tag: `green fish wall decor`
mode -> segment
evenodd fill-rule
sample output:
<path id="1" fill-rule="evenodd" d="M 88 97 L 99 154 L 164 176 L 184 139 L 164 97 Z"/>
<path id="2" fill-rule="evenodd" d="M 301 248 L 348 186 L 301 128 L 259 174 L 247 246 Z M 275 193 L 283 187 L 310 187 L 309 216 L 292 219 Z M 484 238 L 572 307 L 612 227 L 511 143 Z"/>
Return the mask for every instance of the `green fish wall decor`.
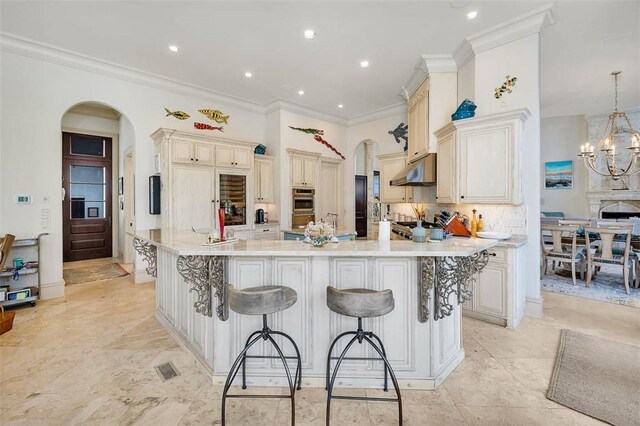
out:
<path id="1" fill-rule="evenodd" d="M 324 131 L 319 129 L 307 128 L 300 128 L 291 126 L 287 126 L 290 128 L 294 130 L 300 131 L 308 134 L 317 135 L 324 135 Z"/>
<path id="2" fill-rule="evenodd" d="M 175 117 L 175 118 L 180 120 L 184 120 L 189 119 L 190 115 L 182 111 L 171 111 L 167 108 L 165 108 L 166 113 L 167 111 L 166 117 L 171 116 Z"/>
<path id="3" fill-rule="evenodd" d="M 204 109 L 200 109 L 199 112 L 205 115 L 210 119 L 218 123 L 223 123 L 228 124 L 229 115 L 223 115 L 223 112 L 222 112 L 218 110 Z"/>

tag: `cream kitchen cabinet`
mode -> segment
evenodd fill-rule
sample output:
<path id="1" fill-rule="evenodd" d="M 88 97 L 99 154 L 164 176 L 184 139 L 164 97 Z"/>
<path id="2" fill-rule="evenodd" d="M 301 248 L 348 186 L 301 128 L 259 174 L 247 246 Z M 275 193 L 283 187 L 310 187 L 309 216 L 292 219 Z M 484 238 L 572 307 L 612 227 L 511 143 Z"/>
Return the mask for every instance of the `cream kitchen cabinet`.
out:
<path id="1" fill-rule="evenodd" d="M 290 156 L 290 164 L 291 186 L 293 188 L 315 188 L 316 184 L 316 177 L 320 154 L 301 151 L 290 149 L 286 149 Z"/>
<path id="2" fill-rule="evenodd" d="M 435 132 L 438 141 L 437 172 L 437 203 L 485 204 L 523 204 L 523 197 L 521 171 L 523 162 L 522 151 L 525 121 L 530 115 L 528 110 L 523 109 L 508 112 L 455 121 Z"/>
<path id="3" fill-rule="evenodd" d="M 378 156 L 380 163 L 380 201 L 387 204 L 394 203 L 406 203 L 413 202 L 413 188 L 409 186 L 392 186 L 390 182 L 407 164 L 407 157 L 405 153 L 395 153 L 391 154 L 386 154 Z"/>
<path id="4" fill-rule="evenodd" d="M 175 163 L 192 164 L 208 166 L 212 166 L 214 163 L 214 148 L 212 144 L 194 142 L 186 140 L 177 139 L 173 142 L 172 157 L 172 161 Z"/>
<path id="5" fill-rule="evenodd" d="M 216 204 L 215 177 L 213 168 L 195 167 L 191 165 L 177 165 L 172 168 L 172 178 L 171 187 L 179 201 L 172 203 L 172 214 L 173 220 L 172 227 L 176 229 L 210 229 L 214 227 L 214 221 Z"/>
<path id="6" fill-rule="evenodd" d="M 511 247 L 495 247 L 489 250 L 489 261 L 486 267 L 478 274 L 476 282 L 473 283 L 472 298 L 462 305 L 464 315 L 499 324 L 515 329 L 525 314 L 526 294 L 524 271 L 525 245 L 517 248 Z"/>
<path id="7" fill-rule="evenodd" d="M 211 229 L 217 227 L 217 208 L 225 206 L 225 202 L 233 202 L 236 208 L 245 213 L 243 222 L 227 226 L 241 234 L 245 231 L 249 239 L 252 232 L 254 197 L 253 151 L 257 143 L 227 139 L 177 130 L 160 128 L 150 136 L 155 142 L 161 180 L 161 227 L 177 229 Z M 230 187 L 234 190 L 239 183 L 243 190 L 242 200 L 234 198 L 234 194 L 229 195 Z M 221 158 L 216 158 L 219 153 Z M 221 200 L 221 192 L 224 196 Z"/>
<path id="8" fill-rule="evenodd" d="M 427 79 L 415 91 L 408 101 L 408 159 L 410 160 L 422 153 L 428 151 L 429 143 L 429 80 Z"/>
<path id="9" fill-rule="evenodd" d="M 255 192 L 254 197 L 256 203 L 274 203 L 274 162 L 273 157 L 262 155 L 256 155 L 254 162 L 254 171 L 255 181 L 254 188 Z"/>
<path id="10" fill-rule="evenodd" d="M 280 227 L 276 224 L 272 224 L 267 223 L 263 224 L 256 224 L 253 233 L 253 240 L 279 240 L 280 232 Z"/>
<path id="11" fill-rule="evenodd" d="M 223 145 L 216 145 L 215 150 L 216 159 L 215 164 L 219 167 L 224 167 L 237 168 L 250 169 L 253 161 L 253 155 L 251 150 L 244 148 L 239 148 Z"/>

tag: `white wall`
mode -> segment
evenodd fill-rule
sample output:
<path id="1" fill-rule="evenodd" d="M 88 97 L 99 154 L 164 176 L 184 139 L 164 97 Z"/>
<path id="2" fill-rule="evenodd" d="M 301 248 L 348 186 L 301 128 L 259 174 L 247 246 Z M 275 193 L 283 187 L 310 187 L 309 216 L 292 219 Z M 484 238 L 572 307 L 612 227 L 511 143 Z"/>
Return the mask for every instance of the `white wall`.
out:
<path id="1" fill-rule="evenodd" d="M 465 99 L 469 99 L 473 101 L 475 98 L 475 57 L 472 57 L 458 69 L 457 93 L 458 99 L 458 105 Z"/>
<path id="2" fill-rule="evenodd" d="M 475 57 L 475 91 L 476 115 L 479 116 L 527 107 L 531 114 L 525 125 L 525 137 L 523 156 L 525 160 L 522 169 L 522 174 L 524 193 L 524 212 L 518 207 L 511 212 L 517 216 L 519 209 L 524 216 L 528 236 L 526 278 L 527 276 L 527 300 L 541 303 L 539 270 L 540 260 L 539 244 L 540 230 L 540 163 L 540 33 L 536 33 L 479 53 Z M 500 99 L 495 98 L 494 89 L 503 83 L 506 75 L 517 76 L 517 82 L 512 93 L 506 94 Z"/>
<path id="3" fill-rule="evenodd" d="M 217 108 L 230 115 L 229 125 L 225 125 L 225 136 L 238 139 L 263 141 L 265 115 L 212 100 L 209 95 L 187 95 L 107 76 L 103 73 L 86 71 L 83 67 L 73 68 L 13 53 L 3 50 L 0 56 L 2 63 L 0 111 L 1 111 L 0 155 L 3 161 L 0 176 L 2 187 L 0 203 L 0 233 L 9 232 L 16 234 L 18 238 L 34 236 L 40 232 L 40 208 L 51 208 L 50 235 L 43 239 L 41 262 L 44 297 L 62 296 L 62 217 L 61 204 L 54 201 L 60 199 L 61 149 L 61 118 L 72 105 L 89 101 L 108 105 L 127 117 L 135 134 L 135 157 L 136 181 L 136 229 L 159 227 L 159 218 L 146 213 L 148 193 L 146 177 L 154 173 L 153 158 L 154 147 L 149 135 L 159 127 L 166 127 L 193 131 L 193 120 L 181 121 L 165 116 L 164 107 L 186 111 L 199 121 L 207 120 L 196 111 L 202 108 Z M 11 199 L 14 193 L 33 194 L 34 203 L 29 205 L 15 205 Z M 52 203 L 46 204 L 40 200 L 46 195 Z M 28 168 L 24 163 L 28 152 Z"/>
<path id="4" fill-rule="evenodd" d="M 589 216 L 586 195 L 587 186 L 586 177 L 587 171 L 582 162 L 577 156 L 580 145 L 586 143 L 586 119 L 584 115 L 577 115 L 549 118 L 542 118 L 541 123 L 541 166 L 540 171 L 541 193 L 541 211 L 559 211 L 564 213 L 566 218 L 585 218 Z M 544 162 L 572 160 L 574 165 L 573 189 L 544 189 Z"/>

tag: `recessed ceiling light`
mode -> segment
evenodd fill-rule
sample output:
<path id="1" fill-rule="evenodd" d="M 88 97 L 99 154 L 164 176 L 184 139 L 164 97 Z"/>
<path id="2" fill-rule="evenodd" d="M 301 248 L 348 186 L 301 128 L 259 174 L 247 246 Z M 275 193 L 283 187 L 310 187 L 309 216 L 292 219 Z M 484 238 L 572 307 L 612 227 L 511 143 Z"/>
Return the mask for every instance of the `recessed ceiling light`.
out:
<path id="1" fill-rule="evenodd" d="M 178 46 L 174 45 L 170 45 L 169 48 L 170 51 L 175 53 L 176 52 L 180 51 L 179 50 Z"/>
<path id="2" fill-rule="evenodd" d="M 369 67 L 370 63 L 368 60 L 364 60 L 360 62 L 360 66 L 363 68 L 365 68 Z"/>
<path id="3" fill-rule="evenodd" d="M 244 73 L 245 77 L 250 78 L 252 77 L 252 73 L 250 72 L 246 72 Z"/>
<path id="4" fill-rule="evenodd" d="M 304 31 L 304 37 L 307 39 L 313 39 L 317 36 L 316 35 L 315 31 L 311 30 L 312 29 L 308 29 Z"/>
<path id="5" fill-rule="evenodd" d="M 467 13 L 467 18 L 470 20 L 477 18 L 478 12 L 474 10 Z"/>
<path id="6" fill-rule="evenodd" d="M 342 108 L 345 106 L 343 104 L 339 104 L 338 107 L 338 108 Z"/>
<path id="7" fill-rule="evenodd" d="M 298 90 L 297 94 L 298 93 L 300 95 L 304 95 L 305 91 L 304 93 L 304 90 Z"/>

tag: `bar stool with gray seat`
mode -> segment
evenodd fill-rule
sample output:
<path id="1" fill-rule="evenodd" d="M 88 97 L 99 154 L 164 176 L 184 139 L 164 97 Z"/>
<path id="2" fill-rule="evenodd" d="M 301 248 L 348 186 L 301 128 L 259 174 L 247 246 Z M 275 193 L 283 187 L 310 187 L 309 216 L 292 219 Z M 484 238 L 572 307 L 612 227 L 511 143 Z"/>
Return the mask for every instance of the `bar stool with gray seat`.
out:
<path id="1" fill-rule="evenodd" d="M 330 346 L 329 352 L 327 357 L 326 386 L 327 391 L 326 424 L 330 425 L 330 405 L 332 399 L 338 399 L 398 402 L 399 424 L 402 425 L 402 404 L 400 391 L 396 377 L 386 356 L 386 352 L 382 341 L 375 333 L 363 330 L 362 319 L 383 316 L 394 310 L 395 304 L 392 291 L 388 289 L 378 291 L 360 288 L 346 289 L 338 289 L 328 285 L 327 290 L 327 305 L 332 311 L 341 315 L 358 318 L 358 327 L 356 331 L 343 332 L 335 338 Z M 390 375 L 396 394 L 396 398 L 365 397 L 349 396 L 333 396 L 333 389 L 339 368 L 343 360 L 381 360 L 384 364 L 384 392 L 388 391 L 388 375 Z M 377 353 L 380 357 L 345 357 L 348 351 L 356 341 L 361 345 L 365 340 Z M 348 335 L 354 335 L 337 358 L 331 356 L 334 347 L 339 340 Z M 330 380 L 331 360 L 337 360 Z"/>
<path id="2" fill-rule="evenodd" d="M 295 391 L 301 389 L 301 357 L 297 345 L 290 336 L 280 331 L 271 330 L 267 323 L 267 315 L 285 310 L 297 302 L 297 294 L 294 289 L 284 286 L 263 286 L 238 290 L 228 285 L 228 296 L 229 308 L 235 312 L 244 315 L 263 315 L 263 328 L 252 333 L 247 340 L 244 348 L 235 360 L 230 370 L 223 390 L 221 415 L 222 419 L 222 425 L 225 425 L 226 398 L 291 398 L 291 423 L 295 425 Z M 290 395 L 261 395 L 227 394 L 241 366 L 242 368 L 242 389 L 246 389 L 246 358 L 265 359 L 281 359 L 289 385 Z M 261 339 L 270 342 L 277 352 L 277 356 L 273 355 L 247 355 L 249 349 Z M 277 343 L 273 339 L 272 335 L 282 336 L 292 344 L 297 356 L 285 356 Z M 286 359 L 293 359 L 297 360 L 296 375 L 292 378 Z"/>

